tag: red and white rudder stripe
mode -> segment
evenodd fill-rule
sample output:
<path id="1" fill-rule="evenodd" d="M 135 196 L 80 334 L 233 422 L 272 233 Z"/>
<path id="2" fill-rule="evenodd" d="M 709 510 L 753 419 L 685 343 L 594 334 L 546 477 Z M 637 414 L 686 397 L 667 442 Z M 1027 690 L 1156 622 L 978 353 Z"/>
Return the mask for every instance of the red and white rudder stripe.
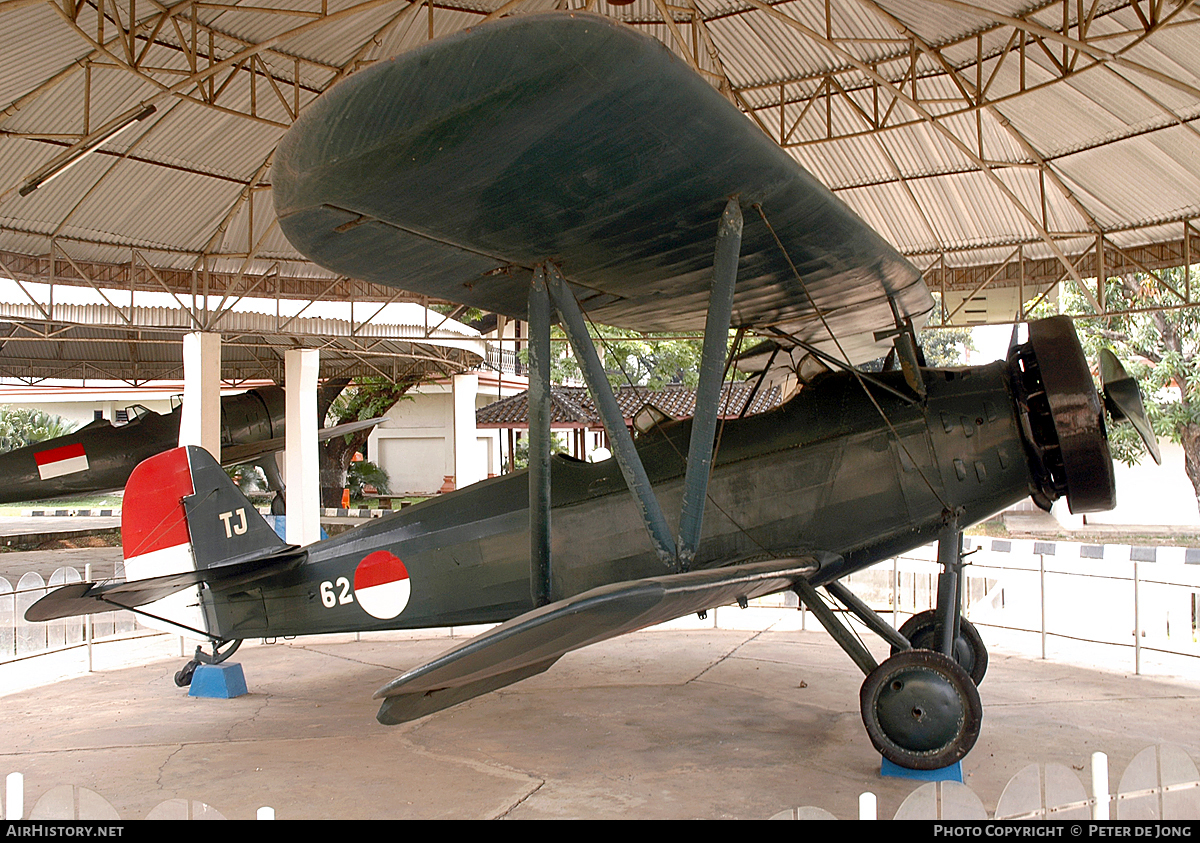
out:
<path id="1" fill-rule="evenodd" d="M 187 448 L 180 447 L 149 458 L 136 467 L 127 481 L 122 510 L 122 538 L 126 577 L 129 581 L 195 570 L 197 566 L 184 506 L 183 498 L 195 494 Z M 172 621 L 192 630 L 208 631 L 200 600 L 199 587 L 195 585 L 141 608 L 148 613 Z M 185 632 L 171 623 L 157 623 L 144 617 L 141 622 L 151 627 L 176 632 Z"/>

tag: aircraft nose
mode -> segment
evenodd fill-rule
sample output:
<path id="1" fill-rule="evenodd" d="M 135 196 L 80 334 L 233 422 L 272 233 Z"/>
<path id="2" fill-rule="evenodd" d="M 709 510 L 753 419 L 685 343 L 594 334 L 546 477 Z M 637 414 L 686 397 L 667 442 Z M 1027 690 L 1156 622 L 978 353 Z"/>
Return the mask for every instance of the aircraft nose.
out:
<path id="1" fill-rule="evenodd" d="M 1070 318 L 1061 316 L 1029 323 L 1029 341 L 1012 349 L 1009 355 L 1009 365 L 1025 443 L 1037 486 L 1033 500 L 1046 510 L 1055 499 L 1065 496 L 1072 514 L 1109 510 L 1116 505 L 1115 477 L 1104 418 L 1104 407 Z"/>

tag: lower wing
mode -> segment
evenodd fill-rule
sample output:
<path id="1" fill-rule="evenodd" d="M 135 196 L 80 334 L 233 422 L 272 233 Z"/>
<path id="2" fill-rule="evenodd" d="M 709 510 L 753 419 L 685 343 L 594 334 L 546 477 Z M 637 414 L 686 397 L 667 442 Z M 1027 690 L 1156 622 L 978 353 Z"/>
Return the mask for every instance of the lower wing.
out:
<path id="1" fill-rule="evenodd" d="M 544 671 L 565 653 L 603 640 L 697 612 L 782 591 L 812 574 L 819 565 L 816 557 L 764 561 L 731 567 L 695 571 L 606 585 L 525 613 L 449 650 L 426 664 L 409 671 L 376 691 L 375 698 L 385 699 L 376 718 L 383 724 L 394 725 L 430 714 Z"/>

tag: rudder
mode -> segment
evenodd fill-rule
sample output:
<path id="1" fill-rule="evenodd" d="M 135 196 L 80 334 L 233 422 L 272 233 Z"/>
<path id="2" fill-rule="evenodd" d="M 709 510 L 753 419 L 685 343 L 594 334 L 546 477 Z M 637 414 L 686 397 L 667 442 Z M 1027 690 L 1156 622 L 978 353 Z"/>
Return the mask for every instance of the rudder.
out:
<path id="1" fill-rule="evenodd" d="M 161 453 L 138 464 L 128 480 L 122 512 L 122 541 L 127 581 L 214 568 L 269 557 L 288 547 L 272 530 L 208 452 L 199 447 L 185 446 Z M 194 587 L 154 603 L 153 614 L 192 630 L 208 630 L 198 593 Z"/>

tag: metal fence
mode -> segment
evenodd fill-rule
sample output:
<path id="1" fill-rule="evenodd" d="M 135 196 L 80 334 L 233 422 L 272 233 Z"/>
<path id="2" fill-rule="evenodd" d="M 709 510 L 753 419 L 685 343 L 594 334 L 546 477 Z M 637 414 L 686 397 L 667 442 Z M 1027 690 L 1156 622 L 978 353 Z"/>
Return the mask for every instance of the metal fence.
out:
<path id="1" fill-rule="evenodd" d="M 1200 660 L 1200 564 L 1073 558 L 1050 555 L 980 551 L 969 556 L 964 579 L 965 615 L 979 628 L 1005 634 L 1004 644 L 1044 658 L 1069 644 L 1123 649 L 1134 672 L 1141 674 L 1147 654 Z M 48 623 L 26 623 L 24 611 L 52 588 L 91 577 L 66 566 L 55 571 L 47 583 L 34 571 L 21 576 L 15 587 L 0 576 L 0 663 L 84 645 L 91 641 L 112 640 L 158 633 L 139 624 L 134 613 L 118 611 L 93 615 L 92 619 L 70 618 Z M 935 606 L 939 571 L 933 546 L 848 576 L 843 582 L 897 626 L 908 616 Z M 113 576 L 124 578 L 120 562 Z M 767 604 L 796 606 L 776 599 Z M 984 634 L 990 645 L 995 635 Z M 1117 663 L 1105 657 L 1106 665 Z"/>
<path id="2" fill-rule="evenodd" d="M 913 820 L 997 821 L 1014 820 L 1159 822 L 1177 820 L 1194 821 L 1200 814 L 1200 775 L 1188 752 L 1173 745 L 1158 745 L 1139 752 L 1122 773 L 1115 793 L 1110 790 L 1109 760 L 1103 752 L 1092 753 L 1088 787 L 1073 770 L 1060 764 L 1031 764 L 1014 775 L 997 798 L 995 812 L 986 811 L 982 799 L 970 787 L 952 781 L 929 782 L 916 788 L 903 802 L 893 818 Z M 16 772 L 7 774 L 4 801 L 4 820 L 78 820 L 118 822 L 123 820 L 104 796 L 84 787 L 61 784 L 44 791 L 27 814 L 24 774 Z M 218 809 L 198 800 L 174 798 L 158 804 L 145 819 L 226 819 Z M 782 810 L 771 819 L 838 819 L 833 814 L 815 805 Z M 859 794 L 859 819 L 878 819 L 876 795 L 869 791 Z M 1189 836 L 1189 826 L 1160 829 L 1143 826 L 1138 836 Z M 256 820 L 274 820 L 277 812 L 271 806 L 257 809 Z M 1009 836 L 1002 826 L 988 830 L 987 837 Z M 94 836 L 121 836 L 121 831 L 100 831 Z M 805 798 L 819 798 L 821 794 L 805 794 Z M 1072 836 L 1083 834 L 1080 827 Z"/>
<path id="3" fill-rule="evenodd" d="M 1043 658 L 1063 651 L 1078 652 L 1082 645 L 1104 649 L 1106 666 L 1124 664 L 1141 674 L 1148 655 L 1170 657 L 1175 665 L 1200 666 L 1200 623 L 1200 565 L 1174 561 L 1148 561 L 1076 558 L 1057 555 L 980 550 L 965 559 L 964 613 L 977 627 L 1001 634 L 1006 645 Z M 891 614 L 897 625 L 908 616 L 936 605 L 938 567 L 932 547 L 847 577 L 845 583 L 878 611 Z"/>
<path id="4" fill-rule="evenodd" d="M 0 577 L 0 663 L 8 662 L 81 646 L 88 646 L 95 641 L 113 641 L 157 632 L 141 627 L 133 613 L 126 611 L 103 612 L 87 617 L 66 618 L 44 623 L 25 622 L 24 615 L 27 609 L 48 592 L 61 586 L 90 579 L 90 569 L 82 573 L 72 567 L 60 567 L 53 572 L 47 581 L 37 572 L 27 572 L 18 579 L 15 587 L 5 577 Z M 119 562 L 114 574 L 119 580 L 124 578 L 123 565 Z"/>

